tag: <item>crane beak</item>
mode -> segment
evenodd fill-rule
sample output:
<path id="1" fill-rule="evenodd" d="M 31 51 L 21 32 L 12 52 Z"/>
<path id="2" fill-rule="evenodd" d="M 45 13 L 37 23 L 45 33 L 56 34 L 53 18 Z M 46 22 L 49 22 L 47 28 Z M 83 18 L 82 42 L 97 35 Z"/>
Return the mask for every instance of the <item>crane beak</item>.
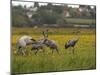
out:
<path id="1" fill-rule="evenodd" d="M 65 49 L 67 49 L 69 46 L 70 45 L 65 45 Z"/>

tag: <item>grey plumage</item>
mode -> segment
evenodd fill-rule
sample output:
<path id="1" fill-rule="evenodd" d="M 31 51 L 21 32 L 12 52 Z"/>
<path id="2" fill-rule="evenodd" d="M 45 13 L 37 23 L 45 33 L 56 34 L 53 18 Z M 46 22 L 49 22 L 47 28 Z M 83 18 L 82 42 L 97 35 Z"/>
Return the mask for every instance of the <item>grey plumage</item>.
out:
<path id="1" fill-rule="evenodd" d="M 66 44 L 65 42 L 65 49 L 70 48 L 68 47 L 73 47 L 73 55 L 74 53 L 74 47 L 78 41 L 79 39 L 79 37 L 76 39 L 69 40 Z"/>
<path id="2" fill-rule="evenodd" d="M 44 45 L 44 40 L 49 36 L 44 34 L 47 34 L 48 30 L 45 32 L 43 31 L 42 33 L 44 37 L 44 38 L 37 40 L 32 44 L 32 50 L 31 48 L 32 51 L 36 50 L 35 54 L 37 54 L 37 53 L 40 49 L 44 51 L 42 52 L 46 51 L 44 49 L 45 43 Z"/>
<path id="3" fill-rule="evenodd" d="M 37 54 L 37 52 L 41 49 L 42 49 L 44 53 L 44 48 L 45 44 L 44 46 L 44 40 L 42 38 L 41 40 L 35 41 L 32 45 L 32 50 L 31 48 L 32 51 L 36 50 L 35 54 Z"/>
<path id="4" fill-rule="evenodd" d="M 46 30 L 46 32 L 43 32 L 44 38 L 44 44 L 52 50 L 52 54 L 54 50 L 56 50 L 58 54 L 59 52 L 58 47 L 56 42 L 53 40 L 48 39 L 48 31 L 50 30 Z"/>
<path id="5" fill-rule="evenodd" d="M 37 41 L 33 43 L 32 48 L 32 50 L 36 50 L 36 51 L 35 55 L 41 48 L 44 52 L 44 46 L 46 46 L 50 48 L 51 50 L 52 48 L 52 54 L 55 49 L 59 54 L 58 47 L 55 41 L 53 40 L 48 39 L 48 30 L 44 31 L 42 32 L 42 33 L 44 37 L 43 39 L 37 40 Z"/>
<path id="6" fill-rule="evenodd" d="M 54 40 L 46 39 L 45 38 L 44 43 L 45 45 L 51 49 L 52 49 L 52 54 L 54 50 L 56 50 L 58 54 L 59 52 L 58 47 L 55 41 Z"/>

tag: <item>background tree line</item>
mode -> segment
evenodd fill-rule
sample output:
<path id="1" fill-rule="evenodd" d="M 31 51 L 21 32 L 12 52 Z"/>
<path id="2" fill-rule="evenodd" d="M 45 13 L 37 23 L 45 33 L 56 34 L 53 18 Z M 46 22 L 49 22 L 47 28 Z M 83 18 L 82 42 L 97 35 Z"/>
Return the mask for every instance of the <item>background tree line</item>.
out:
<path id="1" fill-rule="evenodd" d="M 12 5 L 12 25 L 16 27 L 31 27 L 35 25 L 39 25 L 48 24 L 48 25 L 55 24 L 63 25 L 64 24 L 71 24 L 71 22 L 68 22 L 68 19 L 71 18 L 76 18 L 80 19 L 78 18 L 89 19 L 95 19 L 96 15 L 96 9 L 95 5 L 94 8 L 91 8 L 91 6 L 81 5 L 79 5 L 79 8 L 76 8 L 68 7 L 68 5 L 64 4 L 60 5 L 56 5 L 56 4 L 49 3 L 46 5 L 42 5 L 40 6 L 38 2 L 35 2 L 34 5 L 28 8 L 25 6 L 24 7 L 20 5 L 18 6 L 16 6 Z M 30 15 L 31 17 L 28 16 Z"/>

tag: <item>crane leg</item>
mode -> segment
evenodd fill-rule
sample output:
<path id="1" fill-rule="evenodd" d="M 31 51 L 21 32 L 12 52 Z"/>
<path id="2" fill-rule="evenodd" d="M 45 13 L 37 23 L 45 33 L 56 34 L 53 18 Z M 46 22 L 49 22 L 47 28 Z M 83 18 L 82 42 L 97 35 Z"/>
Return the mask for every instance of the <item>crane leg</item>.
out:
<path id="1" fill-rule="evenodd" d="M 25 51 L 23 49 L 22 51 L 22 55 L 24 56 L 25 55 Z"/>
<path id="2" fill-rule="evenodd" d="M 52 55 L 53 53 L 53 48 L 52 50 Z"/>
<path id="3" fill-rule="evenodd" d="M 44 47 L 40 49 L 43 49 L 43 53 L 45 53 L 45 51 Z"/>
<path id="4" fill-rule="evenodd" d="M 59 55 L 59 52 L 57 48 L 56 50 Z"/>
<path id="5" fill-rule="evenodd" d="M 17 51 L 18 56 L 21 52 L 21 47 L 18 47 L 17 50 Z"/>
<path id="6" fill-rule="evenodd" d="M 74 55 L 74 52 L 75 48 L 73 46 L 73 50 L 72 51 Z"/>
<path id="7" fill-rule="evenodd" d="M 38 48 L 35 53 L 35 56 L 37 54 L 38 50 Z"/>

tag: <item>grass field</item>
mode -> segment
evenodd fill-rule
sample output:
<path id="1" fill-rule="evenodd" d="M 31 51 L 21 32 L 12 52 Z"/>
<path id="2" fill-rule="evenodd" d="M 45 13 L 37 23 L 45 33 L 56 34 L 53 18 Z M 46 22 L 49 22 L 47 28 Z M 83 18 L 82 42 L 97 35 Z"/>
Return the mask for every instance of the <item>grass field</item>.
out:
<path id="1" fill-rule="evenodd" d="M 67 23 L 71 24 L 75 24 L 86 25 L 95 25 L 96 24 L 96 20 L 94 19 L 88 19 L 76 18 L 68 18 L 66 19 Z"/>
<path id="2" fill-rule="evenodd" d="M 25 56 L 20 55 L 16 55 L 15 56 L 14 51 L 16 51 L 16 40 L 21 36 L 27 34 L 31 36 L 36 39 L 40 39 L 42 37 L 41 30 L 42 32 L 43 28 L 36 28 L 38 29 L 30 28 L 12 28 L 12 54 L 11 67 L 12 73 L 22 73 L 39 72 L 46 72 L 57 71 L 61 71 L 78 70 L 82 70 L 95 69 L 96 67 L 96 46 L 95 33 L 95 29 L 89 29 L 79 28 L 81 29 L 75 28 L 51 28 L 49 33 L 49 37 L 47 38 L 54 40 L 58 43 L 59 49 L 60 54 L 58 55 L 55 50 L 54 54 L 52 54 L 51 50 L 49 48 L 45 47 L 46 50 L 44 54 L 42 51 L 39 51 L 36 56 L 35 54 L 30 52 L 32 54 Z M 64 45 L 69 39 L 76 38 L 76 34 L 78 30 L 79 32 L 80 38 L 78 42 L 75 47 L 75 54 L 72 54 L 70 49 L 64 49 Z M 30 51 L 30 47 L 26 50 Z"/>

